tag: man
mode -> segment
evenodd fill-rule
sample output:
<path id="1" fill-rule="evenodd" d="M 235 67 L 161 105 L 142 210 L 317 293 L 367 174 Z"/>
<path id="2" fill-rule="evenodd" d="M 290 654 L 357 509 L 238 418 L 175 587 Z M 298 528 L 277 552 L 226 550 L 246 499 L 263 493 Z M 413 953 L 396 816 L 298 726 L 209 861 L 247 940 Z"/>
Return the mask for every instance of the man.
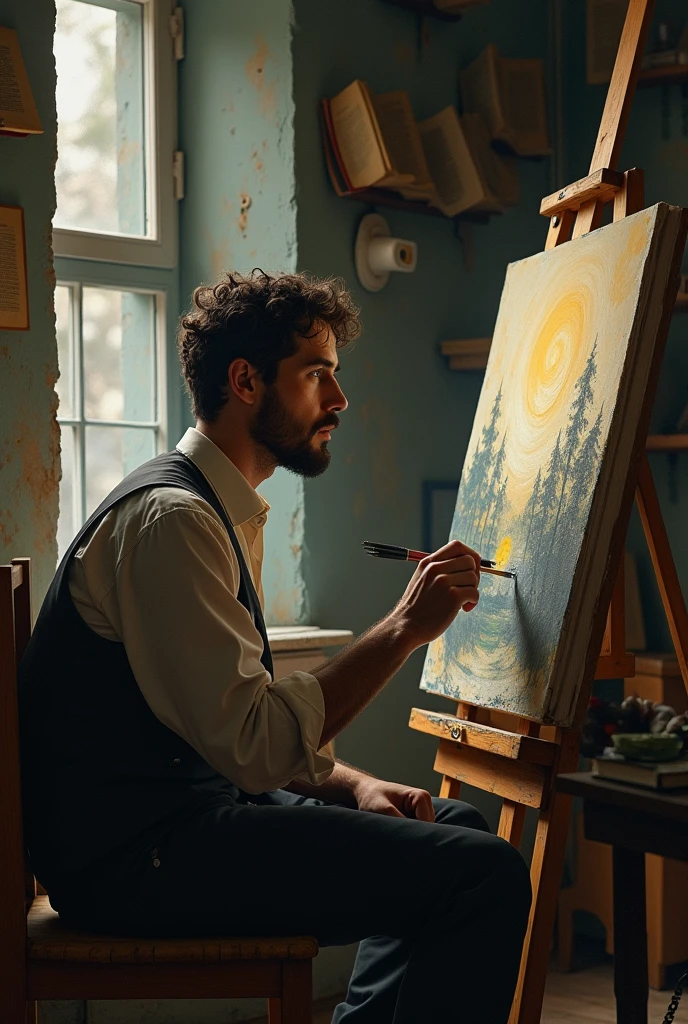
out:
<path id="1" fill-rule="evenodd" d="M 314 934 L 323 945 L 362 941 L 346 1001 L 334 1011 L 337 1024 L 417 1024 L 421 1021 L 507 1021 L 530 901 L 528 873 L 518 852 L 490 833 L 479 814 L 463 803 L 431 799 L 428 792 L 379 780 L 331 758 L 325 746 L 373 699 L 414 650 L 441 635 L 459 611 L 478 603 L 479 555 L 455 541 L 422 560 L 395 608 L 345 651 L 313 673 L 297 672 L 274 683 L 259 598 L 265 502 L 255 490 L 279 465 L 308 477 L 320 474 L 330 462 L 329 442 L 347 403 L 337 380 L 337 349 L 359 334 L 359 318 L 347 292 L 338 282 L 256 272 L 196 290 L 193 312 L 182 319 L 179 342 L 182 366 L 197 420 L 173 452 L 159 457 L 128 476 L 92 515 L 58 568 L 21 667 L 20 704 L 27 848 L 34 868 L 61 916 L 83 927 L 153 933 Z"/>

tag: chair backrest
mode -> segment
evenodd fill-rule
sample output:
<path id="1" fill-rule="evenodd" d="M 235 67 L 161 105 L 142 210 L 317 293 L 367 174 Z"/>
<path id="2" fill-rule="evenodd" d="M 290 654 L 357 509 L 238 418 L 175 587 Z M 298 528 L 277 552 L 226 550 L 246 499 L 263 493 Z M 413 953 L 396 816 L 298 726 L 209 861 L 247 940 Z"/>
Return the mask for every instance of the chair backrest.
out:
<path id="1" fill-rule="evenodd" d="M 35 894 L 35 881 L 26 868 L 23 845 L 17 680 L 17 668 L 31 635 L 30 558 L 20 558 L 0 567 L 0 944 L 3 964 L 1 972 L 24 971 L 26 951 L 26 911 Z"/>

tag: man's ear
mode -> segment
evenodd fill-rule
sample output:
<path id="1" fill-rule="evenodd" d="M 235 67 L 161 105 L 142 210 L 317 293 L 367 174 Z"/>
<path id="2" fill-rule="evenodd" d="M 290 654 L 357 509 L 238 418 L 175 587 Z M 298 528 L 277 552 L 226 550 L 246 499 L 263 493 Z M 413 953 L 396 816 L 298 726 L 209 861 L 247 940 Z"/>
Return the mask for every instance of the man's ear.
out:
<path id="1" fill-rule="evenodd" d="M 228 389 L 238 396 L 245 404 L 252 405 L 257 401 L 260 387 L 260 380 L 259 371 L 245 359 L 235 359 L 228 368 Z"/>

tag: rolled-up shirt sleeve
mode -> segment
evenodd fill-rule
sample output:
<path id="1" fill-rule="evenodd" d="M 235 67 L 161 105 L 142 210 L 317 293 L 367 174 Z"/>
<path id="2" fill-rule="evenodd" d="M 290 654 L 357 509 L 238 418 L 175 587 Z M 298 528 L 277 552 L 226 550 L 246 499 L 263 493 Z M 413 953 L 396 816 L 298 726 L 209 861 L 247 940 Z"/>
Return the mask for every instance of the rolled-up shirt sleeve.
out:
<path id="1" fill-rule="evenodd" d="M 273 682 L 261 662 L 262 640 L 247 610 L 238 600 L 239 564 L 224 526 L 212 513 L 189 507 L 176 507 L 161 514 L 141 531 L 134 545 L 118 560 L 113 593 L 104 597 L 103 607 L 116 600 L 123 640 L 134 676 L 149 706 L 158 719 L 187 741 L 209 764 L 241 789 L 253 794 L 282 787 L 299 776 L 319 785 L 332 773 L 335 761 L 319 747 L 324 718 L 324 698 L 317 678 L 300 670 Z"/>

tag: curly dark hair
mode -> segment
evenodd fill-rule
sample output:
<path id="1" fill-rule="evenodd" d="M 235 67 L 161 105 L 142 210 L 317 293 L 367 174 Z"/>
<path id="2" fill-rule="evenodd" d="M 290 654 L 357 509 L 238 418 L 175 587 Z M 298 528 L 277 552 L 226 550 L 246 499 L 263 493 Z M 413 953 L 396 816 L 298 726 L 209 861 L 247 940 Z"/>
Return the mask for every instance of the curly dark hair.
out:
<path id="1" fill-rule="evenodd" d="M 361 328 L 359 313 L 343 280 L 336 278 L 320 279 L 304 273 L 273 275 L 254 269 L 249 275 L 227 273 L 215 286 L 200 286 L 193 294 L 194 309 L 181 319 L 178 337 L 178 347 L 183 373 L 196 417 L 207 422 L 214 422 L 227 400 L 227 374 L 229 365 L 237 358 L 245 359 L 258 370 L 265 384 L 272 384 L 276 380 L 279 362 L 297 351 L 297 337 L 312 337 L 325 327 L 330 327 L 339 349 L 360 335 Z"/>

